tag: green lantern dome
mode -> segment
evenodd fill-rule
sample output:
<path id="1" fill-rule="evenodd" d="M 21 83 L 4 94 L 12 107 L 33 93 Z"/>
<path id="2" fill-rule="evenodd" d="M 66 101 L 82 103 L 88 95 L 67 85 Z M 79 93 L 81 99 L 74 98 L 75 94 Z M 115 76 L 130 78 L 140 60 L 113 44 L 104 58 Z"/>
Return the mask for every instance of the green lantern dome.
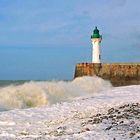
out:
<path id="1" fill-rule="evenodd" d="M 91 39 L 96 38 L 101 38 L 101 34 L 100 36 L 99 31 L 96 26 L 95 28 L 92 35 L 91 34 Z"/>

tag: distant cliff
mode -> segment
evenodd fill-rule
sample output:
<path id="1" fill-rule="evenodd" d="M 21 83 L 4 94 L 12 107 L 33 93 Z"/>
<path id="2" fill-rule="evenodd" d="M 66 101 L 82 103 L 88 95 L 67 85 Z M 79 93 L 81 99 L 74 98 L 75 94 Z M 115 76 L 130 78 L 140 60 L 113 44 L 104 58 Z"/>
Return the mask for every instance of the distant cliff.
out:
<path id="1" fill-rule="evenodd" d="M 129 85 L 136 84 L 140 84 L 140 63 L 120 63 L 104 64 L 86 63 L 81 63 L 76 65 L 75 74 L 74 78 L 82 76 L 93 76 L 95 75 L 107 80 L 110 80 L 113 85 L 116 86 Z"/>

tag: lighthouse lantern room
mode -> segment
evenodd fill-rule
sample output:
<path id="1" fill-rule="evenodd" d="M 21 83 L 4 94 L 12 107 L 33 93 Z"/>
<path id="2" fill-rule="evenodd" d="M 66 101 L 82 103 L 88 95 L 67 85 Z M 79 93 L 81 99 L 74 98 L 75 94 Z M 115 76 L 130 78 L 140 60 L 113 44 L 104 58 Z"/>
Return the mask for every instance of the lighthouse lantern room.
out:
<path id="1" fill-rule="evenodd" d="M 101 57 L 100 46 L 102 39 L 102 37 L 99 33 L 99 31 L 96 26 L 95 28 L 92 35 L 91 36 L 92 48 L 93 46 L 92 51 L 92 63 L 101 63 Z"/>

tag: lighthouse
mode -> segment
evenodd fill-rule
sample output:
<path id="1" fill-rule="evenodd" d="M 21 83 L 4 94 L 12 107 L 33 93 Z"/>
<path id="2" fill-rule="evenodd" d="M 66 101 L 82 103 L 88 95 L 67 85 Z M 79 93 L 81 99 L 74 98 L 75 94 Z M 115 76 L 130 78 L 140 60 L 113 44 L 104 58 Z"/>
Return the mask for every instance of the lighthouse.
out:
<path id="1" fill-rule="evenodd" d="M 91 35 L 92 49 L 92 63 L 101 63 L 101 57 L 100 46 L 102 39 L 102 37 L 99 33 L 99 31 L 96 26 L 95 28 L 92 35 Z"/>

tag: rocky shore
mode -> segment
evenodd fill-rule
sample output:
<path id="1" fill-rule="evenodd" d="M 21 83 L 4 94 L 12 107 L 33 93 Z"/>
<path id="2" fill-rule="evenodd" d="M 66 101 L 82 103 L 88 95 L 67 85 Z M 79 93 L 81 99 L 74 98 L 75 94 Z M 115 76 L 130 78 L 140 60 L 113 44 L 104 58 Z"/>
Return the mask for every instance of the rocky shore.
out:
<path id="1" fill-rule="evenodd" d="M 62 139 L 65 137 L 65 133 L 67 136 L 69 132 L 69 135 L 81 135 L 83 132 L 84 136 L 87 131 L 90 136 L 90 130 L 92 133 L 94 135 L 95 131 L 98 129 L 99 132 L 106 133 L 106 135 L 111 135 L 112 139 L 113 140 L 124 140 L 122 139 L 140 140 L 140 104 L 138 103 L 134 103 L 130 104 L 125 104 L 125 105 L 109 109 L 106 114 L 97 114 L 88 118 L 79 118 L 79 122 L 81 129 L 78 129 L 82 131 L 73 132 L 70 133 L 70 132 L 67 127 L 68 126 L 61 126 L 57 128 L 57 129 L 47 134 L 56 137 L 58 138 L 56 139 Z M 94 138 L 94 136 L 93 136 L 93 140 Z M 101 135 L 100 137 L 102 137 Z M 71 138 L 73 138 L 72 136 Z M 82 137 L 81 138 L 82 140 Z"/>
<path id="2" fill-rule="evenodd" d="M 138 103 L 134 103 L 132 104 L 128 104 L 115 108 L 113 108 L 109 109 L 107 114 L 97 114 L 89 119 L 81 125 L 85 126 L 83 127 L 89 126 L 87 125 L 92 125 L 94 126 L 94 124 L 102 125 L 104 125 L 104 129 L 103 130 L 109 135 L 114 134 L 117 136 L 112 138 L 114 140 L 118 140 L 117 135 L 120 135 L 122 138 L 127 139 L 140 139 L 140 104 Z M 86 130 L 89 131 L 91 130 L 87 127 Z M 94 130 L 94 127 L 91 129 L 92 130 Z M 98 127 L 97 125 L 95 126 Z"/>

